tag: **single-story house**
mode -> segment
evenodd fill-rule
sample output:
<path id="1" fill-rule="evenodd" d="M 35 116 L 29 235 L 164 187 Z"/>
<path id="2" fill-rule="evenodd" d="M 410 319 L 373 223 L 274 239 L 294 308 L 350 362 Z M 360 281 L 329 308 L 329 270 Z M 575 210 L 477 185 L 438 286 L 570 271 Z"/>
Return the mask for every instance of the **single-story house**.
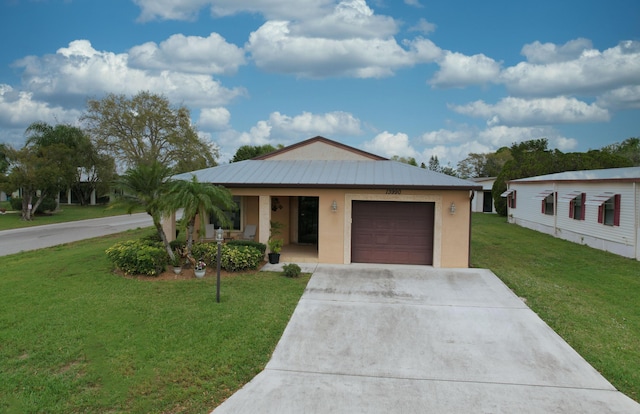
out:
<path id="1" fill-rule="evenodd" d="M 230 190 L 239 208 L 232 216 L 233 228 L 225 229 L 226 237 L 239 237 L 248 225 L 256 226 L 255 240 L 266 244 L 269 237 L 271 220 L 283 224 L 284 247 L 281 253 L 281 262 L 302 261 L 294 252 L 304 249 L 312 255 L 310 261 L 336 264 L 365 263 L 416 264 L 452 268 L 469 266 L 471 209 L 472 193 L 481 188 L 475 183 L 391 160 L 321 137 L 315 137 L 256 158 L 177 175 L 173 178 L 189 180 L 194 175 L 199 181 L 223 186 Z M 175 235 L 175 218 L 164 221 L 166 234 Z M 213 222 L 207 236 L 211 238 L 213 229 L 219 226 Z"/>
<path id="2" fill-rule="evenodd" d="M 492 187 L 497 177 L 479 177 L 477 178 L 469 178 L 469 181 L 472 181 L 483 187 L 481 189 L 476 191 L 474 197 L 472 205 L 472 212 L 496 213 L 492 195 Z"/>
<path id="3" fill-rule="evenodd" d="M 509 180 L 507 190 L 501 195 L 507 199 L 508 222 L 513 223 L 571 241 L 614 253 L 623 256 L 640 260 L 640 167 L 573 171 L 513 180 Z"/>

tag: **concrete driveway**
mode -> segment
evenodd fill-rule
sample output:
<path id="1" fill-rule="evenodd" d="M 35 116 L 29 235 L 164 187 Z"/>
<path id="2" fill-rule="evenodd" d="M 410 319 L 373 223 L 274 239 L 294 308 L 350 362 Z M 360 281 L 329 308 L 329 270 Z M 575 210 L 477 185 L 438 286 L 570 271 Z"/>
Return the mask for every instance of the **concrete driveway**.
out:
<path id="1" fill-rule="evenodd" d="M 215 414 L 270 413 L 578 413 L 640 413 L 640 405 L 619 392 L 538 317 L 490 271 L 478 269 L 433 269 L 428 267 L 351 265 L 345 266 L 318 265 L 270 361 L 264 371 L 215 410 Z"/>

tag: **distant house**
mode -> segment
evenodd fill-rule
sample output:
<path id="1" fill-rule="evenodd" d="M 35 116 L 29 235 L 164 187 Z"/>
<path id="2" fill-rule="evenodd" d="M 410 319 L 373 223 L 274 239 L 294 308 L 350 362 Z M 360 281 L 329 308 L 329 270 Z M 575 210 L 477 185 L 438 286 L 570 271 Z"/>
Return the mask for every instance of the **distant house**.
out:
<path id="1" fill-rule="evenodd" d="M 508 222 L 513 223 L 577 243 L 583 244 L 623 256 L 640 260 L 640 167 L 564 172 L 509 181 L 507 190 L 501 195 L 507 198 Z"/>
<path id="2" fill-rule="evenodd" d="M 271 220 L 282 223 L 284 244 L 281 261 L 310 261 L 339 264 L 362 263 L 388 263 L 430 265 L 436 267 L 468 267 L 471 217 L 470 192 L 482 188 L 475 183 L 391 160 L 320 137 L 316 137 L 256 158 L 178 175 L 173 178 L 189 180 L 194 175 L 199 181 L 223 186 L 230 190 L 240 209 L 232 214 L 232 227 L 224 229 L 228 237 L 240 237 L 248 225 L 256 227 L 255 240 L 264 243 L 268 240 Z M 164 222 L 166 235 L 175 235 L 175 218 Z M 311 258 L 303 260 L 294 254 L 301 249 L 311 251 Z M 211 223 L 211 229 L 218 226 Z"/>
<path id="3" fill-rule="evenodd" d="M 469 181 L 472 181 L 482 186 L 482 189 L 474 191 L 474 198 L 472 204 L 472 211 L 475 212 L 496 213 L 492 195 L 492 187 L 497 177 L 480 177 L 478 178 L 470 178 Z"/>

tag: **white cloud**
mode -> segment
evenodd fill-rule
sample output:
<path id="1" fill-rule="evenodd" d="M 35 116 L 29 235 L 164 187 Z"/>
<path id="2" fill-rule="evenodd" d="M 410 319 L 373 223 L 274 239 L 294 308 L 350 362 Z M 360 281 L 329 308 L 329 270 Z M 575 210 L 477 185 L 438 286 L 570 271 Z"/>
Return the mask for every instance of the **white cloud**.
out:
<path id="1" fill-rule="evenodd" d="M 209 7 L 213 16 L 226 16 L 244 12 L 263 14 L 267 19 L 288 19 L 307 18 L 311 16 L 318 16 L 333 6 L 336 0 L 133 0 L 141 9 L 139 20 L 143 21 L 156 20 L 190 20 L 195 19 L 201 9 Z"/>
<path id="2" fill-rule="evenodd" d="M 269 21 L 251 34 L 246 48 L 259 68 L 272 72 L 292 73 L 302 77 L 321 78 L 332 76 L 343 76 L 361 78 L 378 78 L 392 75 L 396 69 L 412 66 L 417 63 L 432 61 L 440 55 L 440 50 L 429 40 L 420 38 L 407 42 L 404 49 L 392 38 L 384 39 L 376 38 L 372 39 L 354 38 L 340 40 L 321 37 L 310 37 L 296 36 L 291 33 L 290 24 L 285 21 Z"/>
<path id="3" fill-rule="evenodd" d="M 523 62 L 504 70 L 501 76 L 501 80 L 512 94 L 530 96 L 549 96 L 582 94 L 587 95 L 597 94 L 613 89 L 640 84 L 640 41 L 624 41 L 614 47 L 601 52 L 594 49 L 584 49 L 579 56 L 571 60 L 559 60 L 551 63 L 539 64 Z M 548 56 L 540 57 L 529 51 L 536 61 L 554 60 Z M 559 55 L 551 53 L 552 58 Z"/>
<path id="4" fill-rule="evenodd" d="M 435 74 L 429 82 L 432 86 L 444 88 L 453 87 L 463 87 L 471 85 L 482 85 L 497 82 L 499 77 L 501 64 L 483 54 L 477 54 L 472 56 L 468 56 L 455 52 L 446 51 L 442 59 L 438 61 L 440 68 Z"/>
<path id="5" fill-rule="evenodd" d="M 190 73 L 213 74 L 232 74 L 236 72 L 239 66 L 245 64 L 244 51 L 233 44 L 227 43 L 223 37 L 216 33 L 211 33 L 208 37 L 190 36 L 185 36 L 181 34 L 176 34 L 163 41 L 159 45 L 154 42 L 149 42 L 129 49 L 129 65 L 134 68 L 160 70 L 170 70 Z"/>
<path id="6" fill-rule="evenodd" d="M 474 117 L 487 119 L 488 125 L 499 125 L 518 126 L 559 124 L 593 122 L 604 122 L 610 120 L 609 112 L 595 104 L 588 104 L 577 99 L 562 96 L 554 98 L 531 99 L 531 100 L 509 97 L 503 99 L 493 106 L 481 100 L 460 106 L 449 106 L 456 112 Z"/>
<path id="7" fill-rule="evenodd" d="M 602 107 L 616 109 L 616 110 L 627 109 L 640 109 L 640 85 L 634 85 L 632 86 L 622 87 L 609 91 L 598 97 L 597 104 Z"/>
<path id="8" fill-rule="evenodd" d="M 550 148 L 557 148 L 563 151 L 573 150 L 577 145 L 577 140 L 563 136 L 552 127 L 520 127 L 494 126 L 483 129 L 472 128 L 465 126 L 458 129 L 442 129 L 435 131 L 429 131 L 422 134 L 421 141 L 427 146 L 422 152 L 421 158 L 426 164 L 432 155 L 437 155 L 441 165 L 450 164 L 453 168 L 470 153 L 483 153 L 494 152 L 502 147 L 509 147 L 513 144 L 533 139 L 544 138 L 548 139 Z"/>
<path id="9" fill-rule="evenodd" d="M 102 95 L 105 91 L 133 95 L 142 90 L 149 90 L 166 95 L 172 101 L 197 106 L 223 105 L 246 92 L 242 88 L 229 89 L 224 87 L 217 81 L 206 75 L 188 74 L 165 70 L 158 73 L 153 73 L 129 67 L 128 55 L 96 51 L 88 40 L 77 40 L 70 43 L 68 48 L 60 48 L 55 55 L 46 55 L 42 57 L 29 56 L 17 62 L 15 66 L 24 68 L 23 77 L 23 86 L 37 97 L 44 96 L 51 100 L 79 99 L 83 101 L 87 95 Z"/>
<path id="10" fill-rule="evenodd" d="M 435 31 L 437 27 L 435 24 L 429 22 L 425 19 L 424 18 L 420 18 L 417 24 L 409 28 L 409 31 L 413 31 L 422 32 L 420 33 L 428 34 Z"/>
<path id="11" fill-rule="evenodd" d="M 307 112 L 292 117 L 276 112 L 272 113 L 269 118 L 269 122 L 277 136 L 292 137 L 323 135 L 358 135 L 361 133 L 360 120 L 348 113 L 336 111 L 322 114 L 314 114 Z"/>
<path id="12" fill-rule="evenodd" d="M 482 143 L 489 145 L 496 150 L 505 146 L 509 148 L 512 144 L 534 139 L 545 138 L 549 141 L 549 148 L 557 148 L 565 151 L 577 147 L 577 141 L 572 138 L 566 138 L 559 134 L 554 128 L 548 127 L 520 127 L 494 126 L 479 132 L 478 136 L 478 140 Z"/>
<path id="13" fill-rule="evenodd" d="M 537 64 L 544 64 L 569 61 L 578 59 L 584 51 L 592 50 L 592 43 L 589 39 L 579 38 L 559 46 L 552 43 L 547 43 L 543 44 L 538 41 L 524 46 L 521 52 L 527 59 L 530 63 Z"/>
<path id="14" fill-rule="evenodd" d="M 419 0 L 404 0 L 404 3 L 408 5 L 420 8 L 424 7 L 420 4 Z"/>
<path id="15" fill-rule="evenodd" d="M 53 106 L 46 102 L 35 100 L 33 98 L 33 94 L 25 91 L 15 91 L 11 86 L 4 84 L 0 84 L 0 125 L 7 128 L 25 128 L 30 124 L 36 121 L 41 121 L 53 124 L 58 123 L 76 123 L 81 114 L 80 110 L 66 109 L 60 106 Z"/>
<path id="16" fill-rule="evenodd" d="M 322 135 L 329 137 L 338 136 L 354 136 L 362 133 L 359 119 L 348 113 L 336 111 L 320 114 L 315 114 L 307 112 L 294 116 L 290 116 L 276 112 L 271 113 L 268 119 L 259 121 L 247 131 L 239 132 L 231 129 L 220 132 L 217 137 L 221 145 L 226 151 L 224 155 L 230 155 L 226 158 L 231 158 L 237 149 L 243 145 L 263 145 L 267 144 L 276 145 L 280 144 L 288 145 L 313 136 Z"/>
<path id="17" fill-rule="evenodd" d="M 215 108 L 201 108 L 198 123 L 199 128 L 204 128 L 208 130 L 213 130 L 217 131 L 222 130 L 229 129 L 230 127 L 229 123 L 231 116 L 230 112 L 226 108 L 222 107 L 217 107 Z"/>
<path id="18" fill-rule="evenodd" d="M 373 38 L 384 39 L 395 34 L 398 30 L 396 22 L 391 17 L 374 14 L 373 10 L 369 8 L 364 0 L 343 0 L 335 6 L 333 12 L 291 24 L 290 29 L 293 36 L 315 37 L 337 39 L 343 39 L 355 37 L 369 39 Z"/>
<path id="19" fill-rule="evenodd" d="M 407 134 L 401 133 L 392 134 L 392 133 L 385 131 L 372 138 L 372 140 L 364 142 L 363 147 L 366 151 L 389 158 L 394 156 L 419 158 L 419 154 L 411 145 Z"/>

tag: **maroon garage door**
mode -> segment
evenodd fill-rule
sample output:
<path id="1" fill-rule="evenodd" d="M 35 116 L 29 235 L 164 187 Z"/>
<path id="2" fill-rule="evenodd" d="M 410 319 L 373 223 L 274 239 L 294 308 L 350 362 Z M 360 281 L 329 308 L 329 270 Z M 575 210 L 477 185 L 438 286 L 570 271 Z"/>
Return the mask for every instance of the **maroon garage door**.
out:
<path id="1" fill-rule="evenodd" d="M 352 212 L 352 222 L 351 261 L 357 263 L 377 263 L 433 265 L 433 257 L 434 203 L 397 202 L 375 201 L 353 201 Z"/>

